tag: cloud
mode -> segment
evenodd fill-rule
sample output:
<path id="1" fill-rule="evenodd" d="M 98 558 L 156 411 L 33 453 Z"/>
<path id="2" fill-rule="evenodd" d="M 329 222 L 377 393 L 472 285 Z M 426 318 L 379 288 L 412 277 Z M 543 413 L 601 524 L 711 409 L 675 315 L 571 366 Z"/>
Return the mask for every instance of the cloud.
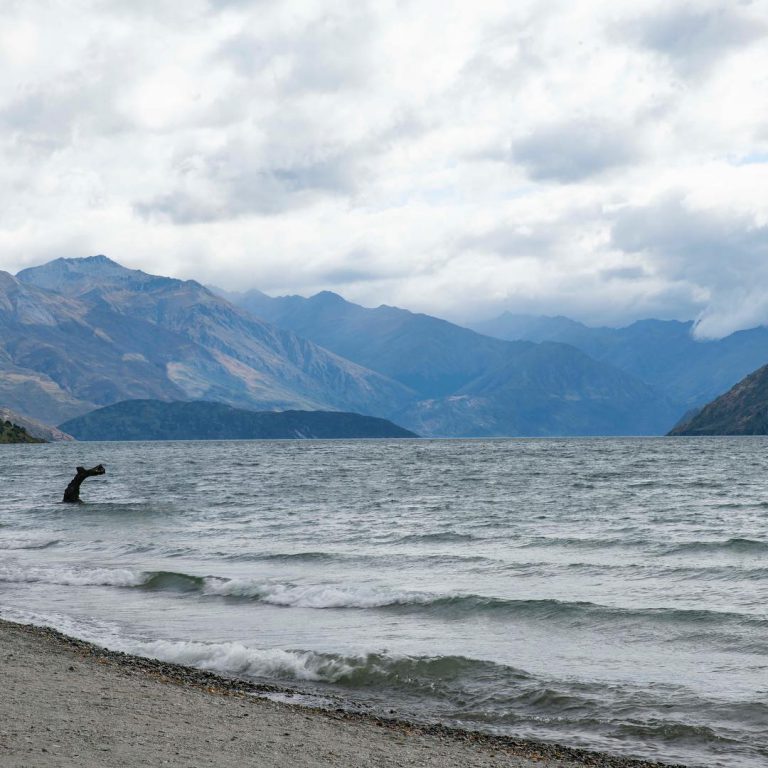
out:
<path id="1" fill-rule="evenodd" d="M 621 266 L 604 269 L 600 271 L 600 277 L 608 281 L 618 280 L 623 281 L 634 281 L 646 279 L 650 276 L 648 272 L 643 266 Z"/>
<path id="2" fill-rule="evenodd" d="M 768 225 L 759 223 L 753 215 L 737 211 L 696 209 L 679 196 L 661 198 L 643 206 L 631 207 L 618 212 L 612 228 L 612 241 L 614 246 L 626 252 L 646 255 L 655 271 L 668 281 L 689 285 L 706 298 L 706 305 L 696 321 L 696 334 L 701 337 L 718 338 L 745 327 L 768 323 Z"/>
<path id="3" fill-rule="evenodd" d="M 625 28 L 631 38 L 641 45 L 666 57 L 685 75 L 697 76 L 714 68 L 721 57 L 731 52 L 740 50 L 768 34 L 768 25 L 758 3 L 697 2 L 672 3 L 625 24 Z"/>
<path id="4" fill-rule="evenodd" d="M 76 4 L 7 2 L 0 31 L 0 269 L 14 271 L 47 258 L 105 253 L 126 265 L 233 288 L 304 294 L 330 288 L 366 304 L 398 304 L 459 319 L 502 310 L 569 313 L 586 320 L 621 323 L 645 316 L 700 317 L 699 333 L 713 333 L 763 319 L 761 250 L 768 213 L 768 119 L 764 109 L 768 0 L 738 3 L 651 0 L 640 8 L 635 0 L 481 3 L 285 0 L 83 1 Z"/>
<path id="5" fill-rule="evenodd" d="M 243 78 L 258 77 L 265 69 L 278 80 L 282 93 L 336 92 L 343 89 L 364 87 L 370 79 L 375 64 L 372 47 L 376 24 L 372 9 L 363 4 L 349 4 L 342 12 L 329 10 L 316 16 L 311 24 L 298 28 L 265 30 L 261 24 L 253 24 L 222 41 L 217 54 L 221 59 L 232 64 Z"/>
<path id="6" fill-rule="evenodd" d="M 633 129 L 587 120 L 563 122 L 534 129 L 529 135 L 515 142 L 511 150 L 511 159 L 521 164 L 532 179 L 568 183 L 582 181 L 611 169 L 626 165 L 638 159 L 640 154 Z"/>
<path id="7" fill-rule="evenodd" d="M 186 158 L 179 162 L 176 173 L 179 182 L 173 190 L 146 201 L 136 202 L 136 210 L 144 217 L 166 216 L 176 224 L 202 223 L 231 219 L 250 214 L 272 215 L 309 204 L 319 196 L 350 194 L 355 184 L 355 155 L 328 148 L 309 148 L 293 157 L 281 157 L 266 147 L 254 147 L 242 142 L 233 142 L 222 149 L 208 155 Z"/>

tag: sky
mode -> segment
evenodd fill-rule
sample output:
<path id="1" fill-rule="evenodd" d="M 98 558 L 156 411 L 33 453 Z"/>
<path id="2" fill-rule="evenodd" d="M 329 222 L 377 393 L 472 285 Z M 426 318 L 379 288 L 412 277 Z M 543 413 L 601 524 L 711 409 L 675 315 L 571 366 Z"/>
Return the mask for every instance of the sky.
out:
<path id="1" fill-rule="evenodd" d="M 466 322 L 510 312 L 568 315 L 593 324 L 623 324 L 645 317 L 695 319 L 699 337 L 716 337 L 768 321 L 768 0 L 661 0 L 473 0 L 324 0 L 0 0 L 0 269 L 12 272 L 56 258 L 105 254 L 127 266 L 236 290 L 256 288 L 272 295 L 332 290 L 368 306 L 390 304 Z"/>

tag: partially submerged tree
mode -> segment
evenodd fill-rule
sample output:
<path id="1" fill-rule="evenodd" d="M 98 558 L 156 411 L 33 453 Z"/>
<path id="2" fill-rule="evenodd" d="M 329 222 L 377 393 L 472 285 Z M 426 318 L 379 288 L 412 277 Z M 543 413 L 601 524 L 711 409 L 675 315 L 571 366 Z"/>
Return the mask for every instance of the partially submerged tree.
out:
<path id="1" fill-rule="evenodd" d="M 88 470 L 83 467 L 76 467 L 76 474 L 65 490 L 63 500 L 64 503 L 77 503 L 81 502 L 79 495 L 80 486 L 85 479 L 93 476 L 104 475 L 106 471 L 103 465 L 100 464 Z"/>

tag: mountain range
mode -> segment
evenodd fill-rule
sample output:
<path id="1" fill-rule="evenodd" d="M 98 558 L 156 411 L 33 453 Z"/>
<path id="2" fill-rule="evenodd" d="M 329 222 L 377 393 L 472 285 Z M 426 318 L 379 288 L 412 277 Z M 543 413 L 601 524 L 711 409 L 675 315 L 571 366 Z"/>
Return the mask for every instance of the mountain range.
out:
<path id="1" fill-rule="evenodd" d="M 245 407 L 350 410 L 375 415 L 396 410 L 414 397 L 404 386 L 331 353 L 289 331 L 280 330 L 231 305 L 196 282 L 171 279 L 124 268 L 103 256 L 80 259 L 61 259 L 20 272 L 16 277 L 0 272 L 0 403 L 52 424 L 121 400 L 144 398 L 167 400 L 210 399 Z"/>
<path id="2" fill-rule="evenodd" d="M 280 327 L 291 330 L 340 355 L 395 380 L 417 393 L 417 399 L 392 417 L 396 421 L 424 435 L 476 436 L 511 435 L 564 435 L 658 434 L 679 418 L 678 408 L 648 384 L 612 365 L 595 360 L 569 344 L 498 340 L 440 319 L 394 307 L 363 308 L 327 291 L 308 298 L 293 296 L 272 298 L 256 290 L 241 294 L 225 294 L 233 303 Z"/>
<path id="3" fill-rule="evenodd" d="M 768 361 L 768 330 L 754 329 L 720 342 L 698 342 L 691 337 L 690 324 L 649 321 L 622 329 L 593 329 L 566 318 L 518 318 L 514 329 L 508 317 L 483 333 L 430 316 L 388 306 L 364 308 L 327 291 L 311 297 L 270 297 L 258 291 L 230 295 L 189 280 L 184 281 L 128 269 L 103 256 L 59 260 L 12 275 L 0 271 L 0 404 L 40 421 L 57 424 L 100 407 L 126 400 L 214 401 L 249 410 L 321 410 L 348 411 L 389 419 L 423 436 L 583 435 L 664 434 L 689 410 L 729 387 L 742 373 Z"/>
<path id="4" fill-rule="evenodd" d="M 474 330 L 502 339 L 542 342 L 553 341 L 572 345 L 596 360 L 608 363 L 636 376 L 651 385 L 679 407 L 681 413 L 701 407 L 730 388 L 748 374 L 768 362 L 768 328 L 760 327 L 739 331 L 717 340 L 699 340 L 693 336 L 694 322 L 667 321 L 651 319 L 639 321 L 622 328 L 590 327 L 565 317 L 530 316 L 505 313 L 497 318 L 473 325 Z"/>

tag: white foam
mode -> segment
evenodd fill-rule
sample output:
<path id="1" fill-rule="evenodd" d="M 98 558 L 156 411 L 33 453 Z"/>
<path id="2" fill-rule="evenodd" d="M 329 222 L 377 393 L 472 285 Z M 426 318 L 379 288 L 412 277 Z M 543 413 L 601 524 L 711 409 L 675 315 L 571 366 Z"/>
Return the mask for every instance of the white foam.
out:
<path id="1" fill-rule="evenodd" d="M 130 643 L 124 650 L 136 654 L 216 672 L 247 677 L 259 677 L 317 681 L 333 681 L 350 672 L 352 668 L 343 660 L 303 651 L 291 651 L 280 649 L 256 649 L 236 642 L 220 643 L 207 643 L 158 640 L 150 642 Z"/>
<path id="2" fill-rule="evenodd" d="M 146 581 L 146 574 L 126 569 L 63 567 L 50 567 L 20 566 L 13 563 L 0 565 L 0 581 L 16 583 L 40 583 L 75 586 L 111 586 L 128 587 L 140 585 Z"/>
<path id="3" fill-rule="evenodd" d="M 145 640 L 124 636 L 116 624 L 91 619 L 77 618 L 58 613 L 38 614 L 32 612 L 3 608 L 1 614 L 6 619 L 19 622 L 51 627 L 67 634 L 110 649 L 144 657 L 190 666 L 209 671 L 243 677 L 333 682 L 352 671 L 350 662 L 339 657 L 303 651 L 252 648 L 238 642 L 212 643 L 172 640 Z"/>
<path id="4" fill-rule="evenodd" d="M 232 579 L 226 580 L 210 578 L 205 581 L 203 590 L 205 594 L 238 597 L 249 597 L 274 605 L 288 607 L 300 607 L 320 609 L 327 608 L 371 608 L 402 604 L 427 604 L 435 600 L 435 594 L 389 589 L 373 585 L 337 585 L 331 584 L 305 585 L 269 582 L 245 579 Z"/>

